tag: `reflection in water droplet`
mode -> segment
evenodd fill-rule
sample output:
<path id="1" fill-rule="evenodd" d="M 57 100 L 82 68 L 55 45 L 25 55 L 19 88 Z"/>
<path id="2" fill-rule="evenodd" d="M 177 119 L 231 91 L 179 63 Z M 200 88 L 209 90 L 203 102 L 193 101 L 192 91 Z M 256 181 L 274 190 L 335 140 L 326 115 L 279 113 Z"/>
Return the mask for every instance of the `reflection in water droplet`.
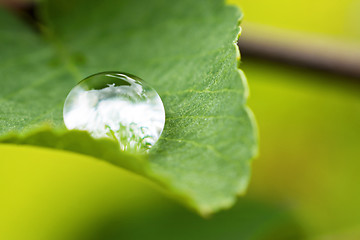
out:
<path id="1" fill-rule="evenodd" d="M 145 83 L 142 79 L 129 74 L 118 72 L 103 72 L 91 76 L 83 80 L 71 90 L 66 99 L 63 111 L 63 115 L 65 124 L 68 129 L 75 129 L 88 131 L 93 137 L 98 138 L 106 137 L 114 139 L 119 142 L 121 149 L 125 151 L 139 152 L 148 151 L 156 142 L 160 136 L 164 127 L 165 121 L 165 113 L 162 101 L 156 91 Z"/>

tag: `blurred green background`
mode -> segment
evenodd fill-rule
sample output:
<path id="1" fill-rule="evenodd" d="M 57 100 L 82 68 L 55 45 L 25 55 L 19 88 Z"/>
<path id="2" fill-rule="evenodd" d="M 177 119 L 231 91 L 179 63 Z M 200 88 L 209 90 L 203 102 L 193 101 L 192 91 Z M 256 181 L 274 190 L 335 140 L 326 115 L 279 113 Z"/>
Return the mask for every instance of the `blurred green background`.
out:
<path id="1" fill-rule="evenodd" d="M 175 203 L 154 185 L 137 176 L 92 158 L 75 154 L 39 148 L 0 145 L 0 239 L 68 239 L 187 239 L 360 239 L 360 191 L 358 185 L 360 181 L 360 79 L 331 73 L 269 60 L 249 55 L 243 56 L 241 67 L 247 75 L 251 93 L 249 104 L 257 118 L 260 134 L 260 155 L 253 162 L 253 174 L 247 195 L 240 198 L 238 204 L 230 210 L 221 212 L 207 219 L 203 219 Z M 345 40 L 360 43 L 360 0 L 354 0 L 297 0 L 293 1 L 277 0 L 272 1 L 258 0 L 233 0 L 244 10 L 245 18 L 243 25 L 245 38 L 248 25 L 255 24 L 291 32 L 295 31 L 306 36 Z"/>

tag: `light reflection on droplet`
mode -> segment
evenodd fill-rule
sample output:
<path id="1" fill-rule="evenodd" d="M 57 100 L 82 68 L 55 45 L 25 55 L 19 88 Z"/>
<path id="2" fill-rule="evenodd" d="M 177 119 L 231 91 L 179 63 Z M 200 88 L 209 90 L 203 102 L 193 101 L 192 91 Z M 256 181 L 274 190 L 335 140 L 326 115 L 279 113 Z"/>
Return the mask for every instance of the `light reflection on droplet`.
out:
<path id="1" fill-rule="evenodd" d="M 95 138 L 101 138 L 106 137 L 114 139 L 119 142 L 120 148 L 125 151 L 138 152 L 148 151 L 156 142 L 159 138 L 164 127 L 165 121 L 165 112 L 162 101 L 156 91 L 138 77 L 126 73 L 116 72 L 103 72 L 91 76 L 83 80 L 71 90 L 67 97 L 64 105 L 63 114 L 65 124 L 68 129 L 75 129 L 88 131 Z"/>

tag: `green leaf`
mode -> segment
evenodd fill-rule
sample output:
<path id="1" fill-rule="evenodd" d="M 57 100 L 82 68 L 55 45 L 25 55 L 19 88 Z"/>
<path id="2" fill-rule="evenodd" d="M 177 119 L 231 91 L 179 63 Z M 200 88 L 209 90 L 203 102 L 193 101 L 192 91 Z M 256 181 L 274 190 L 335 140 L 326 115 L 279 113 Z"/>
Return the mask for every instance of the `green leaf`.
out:
<path id="1" fill-rule="evenodd" d="M 0 51 L 2 56 L 0 60 L 1 81 L 0 132 L 2 142 L 46 146 L 88 154 L 134 171 L 156 181 L 168 189 L 170 194 L 202 214 L 206 214 L 233 205 L 237 194 L 243 194 L 248 184 L 250 159 L 254 157 L 257 148 L 255 128 L 251 113 L 246 106 L 247 91 L 246 80 L 241 71 L 237 69 L 238 50 L 235 45 L 239 32 L 238 21 L 241 16 L 237 8 L 225 5 L 221 0 L 203 1 L 167 1 L 163 0 L 149 1 L 117 1 L 113 0 L 97 1 L 74 0 L 70 1 L 50 1 L 41 9 L 43 38 L 4 12 L 0 12 Z M 111 70 L 123 71 L 139 76 L 151 84 L 158 92 L 164 103 L 166 114 L 166 125 L 160 140 L 151 150 L 148 157 L 131 155 L 121 152 L 116 144 L 110 140 L 94 140 L 85 132 L 65 131 L 62 118 L 62 108 L 66 95 L 77 82 L 90 74 Z"/>

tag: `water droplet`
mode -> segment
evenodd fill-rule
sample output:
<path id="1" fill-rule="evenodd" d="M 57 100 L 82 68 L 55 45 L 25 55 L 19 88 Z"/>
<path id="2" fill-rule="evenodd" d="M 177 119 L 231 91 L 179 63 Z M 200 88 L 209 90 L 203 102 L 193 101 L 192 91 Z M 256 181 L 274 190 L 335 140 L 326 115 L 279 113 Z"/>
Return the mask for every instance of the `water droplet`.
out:
<path id="1" fill-rule="evenodd" d="M 147 151 L 154 145 L 161 135 L 165 122 L 165 112 L 162 101 L 156 91 L 141 79 L 135 76 L 126 73 L 116 72 L 102 72 L 86 78 L 76 85 L 70 92 L 67 97 L 64 105 L 63 114 L 65 124 L 68 129 L 75 129 L 88 131 L 95 138 L 109 137 L 119 142 L 121 150 L 135 152 L 142 152 Z"/>

